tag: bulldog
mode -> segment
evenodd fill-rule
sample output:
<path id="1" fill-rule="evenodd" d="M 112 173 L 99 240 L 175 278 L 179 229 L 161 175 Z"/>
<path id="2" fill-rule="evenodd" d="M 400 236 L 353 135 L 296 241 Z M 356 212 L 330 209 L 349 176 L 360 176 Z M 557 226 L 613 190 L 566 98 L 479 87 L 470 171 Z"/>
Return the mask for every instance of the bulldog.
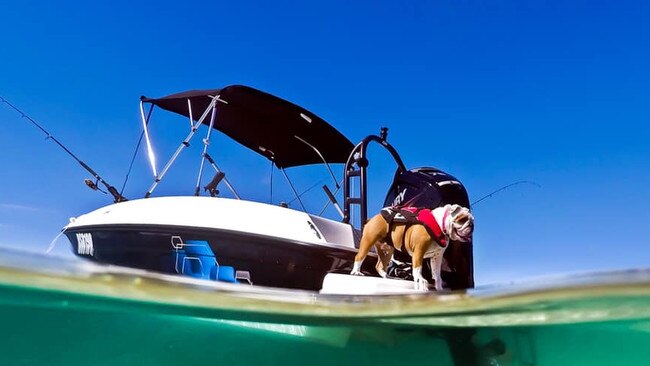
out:
<path id="1" fill-rule="evenodd" d="M 379 258 L 376 268 L 381 277 L 386 277 L 386 270 L 394 249 L 408 254 L 412 259 L 412 270 L 415 289 L 425 291 L 429 290 L 429 283 L 422 275 L 422 264 L 425 259 L 429 259 L 435 290 L 439 291 L 443 289 L 443 284 L 441 276 L 441 269 L 444 251 L 448 246 L 450 240 L 462 242 L 471 242 L 474 225 L 474 218 L 468 209 L 459 205 L 447 205 L 430 210 L 412 207 L 391 207 L 382 209 L 380 213 L 371 218 L 364 227 L 359 249 L 351 273 L 353 275 L 362 275 L 361 266 L 371 247 L 375 245 Z"/>

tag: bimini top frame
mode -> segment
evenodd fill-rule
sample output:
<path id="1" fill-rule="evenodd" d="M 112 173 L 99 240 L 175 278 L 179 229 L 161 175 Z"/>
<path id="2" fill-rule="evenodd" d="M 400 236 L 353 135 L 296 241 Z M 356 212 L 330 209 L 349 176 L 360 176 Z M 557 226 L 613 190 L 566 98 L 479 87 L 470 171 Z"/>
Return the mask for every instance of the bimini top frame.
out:
<path id="1" fill-rule="evenodd" d="M 198 195 L 204 160 L 207 159 L 220 174 L 220 172 L 207 152 L 211 129 L 217 129 L 236 141 L 268 159 L 284 172 L 287 167 L 324 163 L 335 181 L 334 175 L 329 167 L 330 163 L 345 163 L 354 145 L 338 131 L 318 116 L 288 101 L 246 86 L 234 85 L 220 89 L 187 91 L 160 98 L 141 97 L 141 111 L 145 138 L 155 180 L 146 197 L 150 195 L 183 149 L 187 146 L 200 125 L 205 124 L 209 126 L 208 132 L 204 142 L 203 156 L 195 193 Z M 147 126 L 154 106 L 186 116 L 190 119 L 190 132 L 160 173 L 155 169 L 155 158 L 149 137 Z M 145 116 L 144 103 L 150 103 L 149 113 Z M 195 111 L 204 111 L 197 120 Z"/>

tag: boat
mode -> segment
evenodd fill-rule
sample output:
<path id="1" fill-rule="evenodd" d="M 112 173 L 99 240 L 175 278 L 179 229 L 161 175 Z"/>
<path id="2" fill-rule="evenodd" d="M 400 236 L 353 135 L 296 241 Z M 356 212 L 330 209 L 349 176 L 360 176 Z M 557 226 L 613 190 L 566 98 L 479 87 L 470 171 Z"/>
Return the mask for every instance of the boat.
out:
<path id="1" fill-rule="evenodd" d="M 383 127 L 378 135 L 368 135 L 355 145 L 330 124 L 315 114 L 286 100 L 248 86 L 232 85 L 219 89 L 186 91 L 158 98 L 140 97 L 143 134 L 154 179 L 149 189 L 141 198 L 128 200 L 112 188 L 116 202 L 71 219 L 63 231 L 77 256 L 96 262 L 203 279 L 248 285 L 317 291 L 321 289 L 326 275 L 350 273 L 358 246 L 363 224 L 368 219 L 368 146 L 373 143 L 383 147 L 395 160 L 396 168 L 393 182 L 387 191 L 384 206 L 407 204 L 422 207 L 433 207 L 454 203 L 469 207 L 468 195 L 462 183 L 451 175 L 436 168 L 426 167 L 407 169 L 397 151 L 387 140 L 387 129 Z M 209 153 L 210 138 L 213 132 L 219 132 L 267 159 L 285 176 L 302 209 L 243 199 Z M 300 198 L 285 170 L 316 164 L 324 166 L 333 180 L 334 191 L 327 185 L 323 185 L 324 197 L 342 216 L 337 220 L 306 212 Z M 199 169 L 193 196 L 154 196 L 154 192 L 178 157 L 200 133 L 205 133 Z M 158 171 L 149 132 L 152 112 L 156 108 L 178 115 L 178 120 L 189 120 L 189 131 L 162 170 Z M 472 243 L 452 243 L 444 255 L 447 265 L 441 276 L 450 290 L 474 287 Z M 362 271 L 369 276 L 377 276 L 374 267 L 377 258 L 371 252 L 371 260 L 365 260 Z M 338 181 L 331 167 L 336 164 L 343 166 L 343 178 Z M 225 184 L 233 197 L 222 197 L 219 184 Z M 206 184 L 205 169 L 213 169 L 213 178 Z M 339 202 L 335 196 L 339 191 L 342 196 Z"/>

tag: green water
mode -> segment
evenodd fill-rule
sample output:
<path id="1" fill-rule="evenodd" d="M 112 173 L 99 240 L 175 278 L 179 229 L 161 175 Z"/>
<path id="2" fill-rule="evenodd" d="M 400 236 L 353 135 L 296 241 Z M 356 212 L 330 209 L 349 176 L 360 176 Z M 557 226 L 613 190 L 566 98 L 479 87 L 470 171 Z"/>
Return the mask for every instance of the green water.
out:
<path id="1" fill-rule="evenodd" d="M 429 365 L 645 365 L 650 362 L 650 278 L 648 272 L 607 274 L 573 283 L 561 281 L 548 285 L 516 286 L 442 296 L 432 294 L 419 296 L 345 297 L 268 290 L 244 291 L 235 285 L 205 284 L 200 281 L 178 282 L 173 278 L 68 263 L 61 266 L 43 258 L 36 261 L 29 259 L 32 271 L 19 270 L 4 262 L 0 268 L 0 321 L 4 336 L 0 346 L 0 365 L 278 365 L 366 365 L 410 364 Z"/>

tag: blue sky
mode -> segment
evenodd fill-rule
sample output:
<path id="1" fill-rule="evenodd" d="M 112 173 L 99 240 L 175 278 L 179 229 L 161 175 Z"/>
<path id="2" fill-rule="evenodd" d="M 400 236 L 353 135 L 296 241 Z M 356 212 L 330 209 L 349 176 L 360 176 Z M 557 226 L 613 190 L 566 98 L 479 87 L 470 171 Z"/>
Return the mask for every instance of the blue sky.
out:
<path id="1" fill-rule="evenodd" d="M 323 117 L 355 142 L 387 125 L 390 142 L 399 150 L 407 167 L 437 166 L 462 180 L 474 201 L 503 185 L 520 180 L 531 180 L 542 186 L 517 185 L 476 205 L 475 276 L 479 284 L 561 272 L 646 267 L 650 264 L 649 170 L 650 30 L 650 5 L 644 1 L 465 1 L 323 2 L 149 2 L 8 2 L 0 10 L 0 94 L 27 112 L 110 182 L 120 188 L 140 131 L 138 96 L 161 96 L 188 89 L 215 88 L 235 83 L 253 86 L 292 101 Z M 0 245 L 43 251 L 69 218 L 111 202 L 108 197 L 86 189 L 82 182 L 88 175 L 34 127 L 4 106 L 0 110 Z M 218 135 L 212 147 L 229 178 L 247 197 L 268 201 L 269 164 Z M 162 183 L 159 194 L 191 194 L 195 180 L 199 153 L 196 148 L 183 154 L 179 170 Z M 159 160 L 166 158 L 186 134 L 186 121 L 159 115 L 162 122 L 152 128 Z M 387 156 L 373 149 L 375 159 L 371 168 L 373 209 L 380 207 L 394 169 Z M 139 156 L 125 193 L 130 198 L 142 196 L 152 181 L 144 155 Z M 303 180 L 298 170 L 288 171 L 301 191 L 328 174 L 312 168 Z M 274 198 L 291 200 L 280 175 L 276 173 Z M 314 189 L 307 208 L 319 212 L 325 197 Z M 67 252 L 65 238 L 58 249 Z"/>

